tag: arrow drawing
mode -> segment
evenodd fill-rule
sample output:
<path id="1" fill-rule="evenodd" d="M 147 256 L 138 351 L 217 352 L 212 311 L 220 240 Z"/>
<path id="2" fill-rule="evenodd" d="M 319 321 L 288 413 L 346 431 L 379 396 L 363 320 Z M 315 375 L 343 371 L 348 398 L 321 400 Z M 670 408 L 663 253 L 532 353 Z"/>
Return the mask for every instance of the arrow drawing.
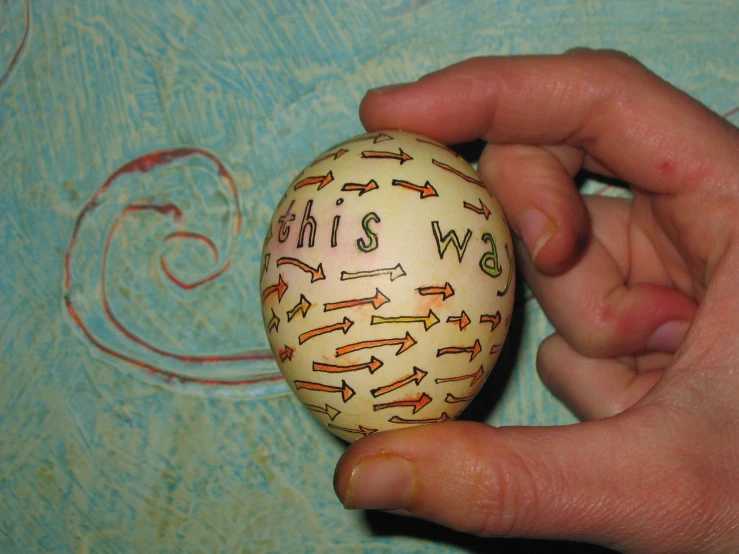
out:
<path id="1" fill-rule="evenodd" d="M 347 141 L 342 144 L 347 144 L 359 142 L 369 140 L 373 140 L 374 144 L 390 140 L 394 140 L 394 138 L 384 133 L 380 133 L 376 135 L 364 136 Z"/>
<path id="2" fill-rule="evenodd" d="M 344 381 L 342 381 L 342 386 L 340 387 L 305 381 L 296 380 L 294 383 L 297 389 L 303 389 L 321 392 L 336 393 L 341 393 L 342 398 L 345 403 L 355 395 L 355 391 Z"/>
<path id="3" fill-rule="evenodd" d="M 365 151 L 361 152 L 361 157 L 365 159 L 383 159 L 398 160 L 402 166 L 406 162 L 413 159 L 412 157 L 407 154 L 399 147 L 399 153 L 397 153 L 386 151 Z"/>
<path id="4" fill-rule="evenodd" d="M 334 429 L 350 433 L 356 434 L 360 434 L 366 436 L 370 435 L 378 430 L 376 429 L 369 428 L 359 425 L 358 429 L 347 428 L 338 426 L 332 424 L 328 424 L 328 426 Z"/>
<path id="5" fill-rule="evenodd" d="M 333 421 L 341 412 L 335 408 L 325 403 L 325 407 L 321 407 L 316 405 L 312 405 L 306 404 L 305 407 L 312 411 L 326 415 Z"/>
<path id="6" fill-rule="evenodd" d="M 449 316 L 446 321 L 448 323 L 456 324 L 459 326 L 460 330 L 464 330 L 471 322 L 471 321 L 465 311 L 462 311 L 460 316 Z"/>
<path id="7" fill-rule="evenodd" d="M 383 305 L 390 302 L 390 299 L 385 296 L 379 289 L 376 289 L 376 293 L 373 297 L 349 300 L 324 304 L 324 312 L 348 308 L 366 305 L 372 305 L 376 311 L 378 309 Z"/>
<path id="8" fill-rule="evenodd" d="M 475 340 L 474 346 L 468 347 L 450 347 L 442 348 L 437 350 L 437 357 L 447 354 L 451 354 L 470 353 L 470 362 L 481 352 L 481 345 L 479 340 Z"/>
<path id="9" fill-rule="evenodd" d="M 389 276 L 391 282 L 400 277 L 406 276 L 406 273 L 399 262 L 395 267 L 355 272 L 351 273 L 342 270 L 340 279 L 343 281 L 347 280 L 363 278 L 368 278 L 387 275 Z"/>
<path id="10" fill-rule="evenodd" d="M 435 379 L 435 383 L 440 384 L 449 382 L 453 382 L 462 381 L 467 379 L 471 379 L 470 387 L 474 386 L 484 375 L 483 366 L 481 365 L 479 369 L 475 373 L 471 374 L 452 377 Z"/>
<path id="11" fill-rule="evenodd" d="M 295 349 L 287 345 L 285 345 L 284 349 L 279 350 L 278 355 L 281 362 L 290 361 L 292 360 L 292 357 L 295 351 Z"/>
<path id="12" fill-rule="evenodd" d="M 501 315 L 499 311 L 494 314 L 490 315 L 486 314 L 481 315 L 480 319 L 480 323 L 490 323 L 491 327 L 490 331 L 492 332 L 500 324 L 501 320 Z"/>
<path id="13" fill-rule="evenodd" d="M 273 331 L 273 330 L 277 332 L 279 330 L 279 326 L 280 320 L 277 316 L 274 311 L 275 310 L 271 308 L 272 316 L 270 320 L 267 325 L 268 330 L 269 332 Z"/>
<path id="14" fill-rule="evenodd" d="M 395 401 L 381 404 L 377 404 L 373 406 L 374 411 L 378 411 L 384 409 L 399 407 L 413 407 L 413 414 L 417 413 L 432 401 L 432 398 L 424 392 L 419 394 L 417 397 L 411 399 Z"/>
<path id="15" fill-rule="evenodd" d="M 313 371 L 333 373 L 338 373 L 358 371 L 366 369 L 372 374 L 383 366 L 383 362 L 373 356 L 369 362 L 359 364 L 347 365 L 346 366 L 326 364 L 325 363 L 313 362 Z"/>
<path id="16" fill-rule="evenodd" d="M 397 186 L 413 191 L 420 193 L 420 198 L 423 199 L 431 197 L 438 197 L 438 194 L 435 188 L 427 180 L 424 186 L 417 185 L 408 181 L 395 179 L 392 182 L 392 186 Z"/>
<path id="17" fill-rule="evenodd" d="M 420 138 L 416 138 L 417 142 L 428 144 L 445 150 L 453 155 L 458 158 L 459 154 L 452 149 L 446 146 L 436 142 Z"/>
<path id="18" fill-rule="evenodd" d="M 438 161 L 434 159 L 432 163 L 438 167 L 446 171 L 450 172 L 468 182 L 479 186 L 484 188 L 484 184 L 479 180 L 474 178 L 467 175 L 447 164 Z"/>
<path id="19" fill-rule="evenodd" d="M 379 186 L 373 178 L 372 180 L 365 184 L 357 183 L 345 183 L 341 190 L 347 192 L 359 191 L 358 196 L 362 196 L 370 191 L 379 189 Z"/>
<path id="20" fill-rule="evenodd" d="M 339 357 L 349 353 L 364 349 L 375 348 L 387 346 L 393 346 L 400 345 L 400 346 L 395 355 L 397 356 L 401 354 L 417 343 L 417 341 L 407 332 L 404 338 L 400 338 L 382 339 L 358 342 L 341 347 L 336 349 L 336 356 Z"/>
<path id="21" fill-rule="evenodd" d="M 307 313 L 312 306 L 309 300 L 301 293 L 300 301 L 292 309 L 287 312 L 288 322 L 292 321 L 293 318 L 299 313 L 305 318 Z"/>
<path id="22" fill-rule="evenodd" d="M 300 188 L 317 184 L 319 185 L 317 190 L 320 190 L 326 186 L 333 181 L 333 175 L 330 170 L 326 175 L 306 177 L 294 185 L 294 190 L 298 190 Z"/>
<path id="23" fill-rule="evenodd" d="M 446 282 L 444 286 L 431 286 L 421 287 L 416 289 L 420 295 L 426 296 L 427 295 L 442 295 L 444 300 L 454 295 L 455 292 L 450 283 Z"/>
<path id="24" fill-rule="evenodd" d="M 426 331 L 439 322 L 439 320 L 432 310 L 429 310 L 428 316 L 406 316 L 388 317 L 372 316 L 371 321 L 371 325 L 391 323 L 415 323 L 422 322 Z"/>
<path id="25" fill-rule="evenodd" d="M 457 397 L 450 393 L 448 393 L 445 399 L 445 402 L 450 403 L 455 403 L 468 402 L 472 400 L 474 398 L 475 394 L 463 397 Z"/>
<path id="26" fill-rule="evenodd" d="M 342 322 L 322 327 L 305 332 L 299 336 L 299 344 L 302 344 L 311 339 L 317 336 L 336 331 L 341 329 L 345 335 L 354 323 L 354 322 L 345 317 Z"/>
<path id="27" fill-rule="evenodd" d="M 480 204 L 479 208 L 467 202 L 463 202 L 463 207 L 481 215 L 484 215 L 485 219 L 487 220 L 491 214 L 489 208 L 485 205 L 481 199 L 479 199 Z"/>
<path id="28" fill-rule="evenodd" d="M 329 153 L 321 157 L 316 159 L 311 165 L 311 167 L 316 165 L 321 162 L 332 157 L 334 161 L 349 151 L 345 149 L 340 149 L 335 152 Z"/>
<path id="29" fill-rule="evenodd" d="M 394 391 L 413 382 L 418 386 L 428 373 L 415 366 L 414 371 L 413 373 L 385 386 L 371 390 L 371 394 L 375 398 Z"/>
<path id="30" fill-rule="evenodd" d="M 277 266 L 288 265 L 292 265 L 311 275 L 311 282 L 325 279 L 325 275 L 323 271 L 322 264 L 319 264 L 315 269 L 298 259 L 290 257 L 282 257 L 277 260 Z"/>
<path id="31" fill-rule="evenodd" d="M 402 418 L 396 415 L 389 419 L 389 422 L 399 424 L 422 424 L 439 423 L 447 421 L 449 418 L 445 411 L 441 416 L 437 418 L 417 419 L 410 419 Z"/>
<path id="32" fill-rule="evenodd" d="M 288 289 L 288 285 L 283 279 L 280 273 L 278 283 L 267 287 L 264 291 L 262 295 L 263 302 L 267 300 L 267 298 L 273 294 L 277 293 L 278 298 L 278 302 L 280 302 L 283 296 Z"/>

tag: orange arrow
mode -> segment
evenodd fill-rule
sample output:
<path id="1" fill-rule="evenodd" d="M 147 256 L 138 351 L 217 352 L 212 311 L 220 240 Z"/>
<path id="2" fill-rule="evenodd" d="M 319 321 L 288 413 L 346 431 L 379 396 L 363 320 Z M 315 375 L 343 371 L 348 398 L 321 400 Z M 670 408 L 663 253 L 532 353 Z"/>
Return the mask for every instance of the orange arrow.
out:
<path id="1" fill-rule="evenodd" d="M 333 157 L 334 161 L 349 151 L 345 149 L 340 149 L 335 152 L 329 153 L 321 157 L 316 159 L 311 165 L 311 167 L 316 165 L 321 162 L 329 158 Z"/>
<path id="2" fill-rule="evenodd" d="M 414 366 L 414 372 L 388 385 L 371 390 L 371 394 L 375 398 L 391 392 L 415 381 L 417 387 L 428 373 Z"/>
<path id="3" fill-rule="evenodd" d="M 414 159 L 407 154 L 399 147 L 399 153 L 390 152 L 386 151 L 363 151 L 360 156 L 365 159 L 386 159 L 399 160 L 401 165 L 408 161 Z"/>
<path id="4" fill-rule="evenodd" d="M 417 185 L 408 181 L 395 179 L 392 182 L 392 186 L 399 186 L 406 189 L 421 193 L 419 198 L 424 199 L 430 197 L 438 197 L 438 194 L 435 188 L 427 180 L 424 186 Z"/>
<path id="5" fill-rule="evenodd" d="M 324 408 L 316 405 L 312 405 L 306 404 L 305 407 L 312 411 L 323 414 L 327 415 L 333 421 L 341 412 L 335 408 L 334 408 L 327 404 L 326 403 Z"/>
<path id="6" fill-rule="evenodd" d="M 298 259 L 290 257 L 282 257 L 277 260 L 277 265 L 278 267 L 286 264 L 295 266 L 307 273 L 311 274 L 311 283 L 316 281 L 325 279 L 325 275 L 323 271 L 322 264 L 319 264 L 315 269 Z"/>
<path id="7" fill-rule="evenodd" d="M 311 303 L 305 296 L 301 294 L 300 301 L 291 309 L 287 313 L 289 323 L 298 313 L 301 313 L 304 319 L 311 306 Z"/>
<path id="8" fill-rule="evenodd" d="M 433 286 L 421 287 L 416 289 L 420 295 L 443 295 L 443 301 L 450 297 L 454 295 L 455 291 L 447 281 L 443 287 L 439 286 Z"/>
<path id="9" fill-rule="evenodd" d="M 419 138 L 415 138 L 417 142 L 428 144 L 445 150 L 453 155 L 458 158 L 459 154 L 452 149 L 446 146 L 436 142 Z"/>
<path id="10" fill-rule="evenodd" d="M 394 416 L 388 421 L 392 423 L 403 424 L 422 424 L 439 423 L 447 421 L 449 419 L 448 415 L 444 412 L 441 416 L 437 418 L 419 419 L 410 419 L 402 418 L 398 416 Z"/>
<path id="11" fill-rule="evenodd" d="M 262 296 L 264 302 L 271 294 L 277 293 L 278 297 L 278 302 L 280 302 L 284 294 L 288 288 L 288 284 L 283 280 L 280 273 L 278 283 L 270 286 L 265 289 Z"/>
<path id="12" fill-rule="evenodd" d="M 422 322 L 426 331 L 439 322 L 438 318 L 430 308 L 427 316 L 402 316 L 390 317 L 372 316 L 370 324 L 373 325 L 389 323 L 415 323 Z"/>
<path id="13" fill-rule="evenodd" d="M 371 435 L 373 433 L 377 432 L 377 429 L 368 428 L 361 425 L 360 424 L 358 429 L 354 429 L 337 426 L 332 424 L 328 424 L 329 427 L 342 431 L 355 434 L 361 434 L 365 436 Z"/>
<path id="14" fill-rule="evenodd" d="M 491 332 L 500 324 L 501 319 L 501 315 L 499 311 L 492 315 L 483 314 L 480 318 L 480 323 L 492 323 Z"/>
<path id="15" fill-rule="evenodd" d="M 365 184 L 357 183 L 345 183 L 341 190 L 347 192 L 360 191 L 358 196 L 363 196 L 364 194 L 373 190 L 379 189 L 379 186 L 374 179 Z"/>
<path id="16" fill-rule="evenodd" d="M 345 142 L 344 144 L 348 144 L 358 142 L 374 139 L 373 142 L 375 144 L 386 141 L 390 140 L 394 140 L 394 138 L 384 133 L 380 133 L 376 135 L 364 136 L 354 139 Z"/>
<path id="17" fill-rule="evenodd" d="M 502 346 L 503 345 L 497 344 L 495 344 L 491 347 L 490 354 L 495 354 L 499 352 L 501 350 Z"/>
<path id="18" fill-rule="evenodd" d="M 471 322 L 471 321 L 465 311 L 462 311 L 460 316 L 449 316 L 445 322 L 459 325 L 460 330 L 464 330 Z"/>
<path id="19" fill-rule="evenodd" d="M 342 386 L 338 387 L 305 381 L 296 380 L 294 383 L 297 389 L 303 389 L 321 392 L 337 393 L 341 393 L 343 401 L 346 402 L 355 395 L 355 391 L 344 381 L 342 381 Z"/>
<path id="20" fill-rule="evenodd" d="M 280 320 L 276 315 L 274 311 L 274 309 L 272 309 L 272 316 L 270 320 L 267 325 L 268 331 L 278 331 Z"/>
<path id="21" fill-rule="evenodd" d="M 339 330 L 342 330 L 345 335 L 354 323 L 344 316 L 343 322 L 315 329 L 304 333 L 299 336 L 299 345 L 317 336 L 332 332 Z"/>
<path id="22" fill-rule="evenodd" d="M 285 345 L 284 349 L 279 350 L 278 355 L 281 361 L 284 362 L 288 360 L 291 361 L 294 353 L 295 349 L 287 345 Z"/>
<path id="23" fill-rule="evenodd" d="M 371 304 L 374 308 L 376 310 L 383 305 L 390 302 L 390 299 L 385 296 L 379 289 L 376 289 L 376 294 L 372 297 L 361 299 L 350 300 L 324 304 L 324 312 Z"/>
<path id="24" fill-rule="evenodd" d="M 300 188 L 317 184 L 319 185 L 317 190 L 320 190 L 333 181 L 333 175 L 330 170 L 326 175 L 308 177 L 300 181 L 294 186 L 294 190 L 298 190 Z"/>
<path id="25" fill-rule="evenodd" d="M 313 362 L 313 371 L 333 373 L 338 373 L 358 371 L 366 369 L 372 374 L 383 366 L 383 362 L 373 356 L 370 361 L 362 364 L 347 365 L 347 366 L 324 364 L 326 363 Z"/>
<path id="26" fill-rule="evenodd" d="M 402 400 L 386 403 L 373 405 L 374 411 L 397 407 L 413 407 L 413 413 L 415 414 L 432 401 L 432 398 L 424 392 L 420 394 L 415 398 L 406 400 Z"/>
<path id="27" fill-rule="evenodd" d="M 463 397 L 457 397 L 450 393 L 448 393 L 445 399 L 445 402 L 450 403 L 455 403 L 468 402 L 472 400 L 475 396 L 475 394 Z"/>
<path id="28" fill-rule="evenodd" d="M 437 357 L 447 354 L 471 353 L 470 360 L 471 362 L 481 351 L 481 343 L 477 339 L 472 347 L 448 347 L 437 350 Z"/>
<path id="29" fill-rule="evenodd" d="M 336 349 L 336 356 L 339 357 L 349 353 L 364 349 L 375 348 L 379 347 L 400 345 L 400 346 L 395 355 L 397 356 L 401 354 L 417 343 L 417 341 L 407 332 L 404 338 L 400 338 L 384 339 L 365 341 L 347 345 Z"/>
<path id="30" fill-rule="evenodd" d="M 447 164 L 440 162 L 436 160 L 432 160 L 432 163 L 438 167 L 449 172 L 450 172 L 466 181 L 484 188 L 483 182 L 467 175 Z"/>
<path id="31" fill-rule="evenodd" d="M 484 374 L 483 367 L 481 366 L 475 373 L 471 374 L 453 377 L 435 379 L 435 383 L 440 384 L 448 382 L 453 382 L 471 379 L 470 387 L 474 386 L 479 380 L 483 378 Z"/>
<path id="32" fill-rule="evenodd" d="M 479 208 L 467 202 L 463 202 L 463 207 L 472 211 L 476 213 L 484 216 L 487 221 L 491 213 L 488 207 L 483 203 L 481 199 L 479 199 L 480 203 L 480 207 Z"/>
<path id="33" fill-rule="evenodd" d="M 389 275 L 391 282 L 400 277 L 407 276 L 401 265 L 397 264 L 395 267 L 364 271 L 355 272 L 353 273 L 342 271 L 340 279 L 343 281 L 353 279 L 373 277 L 385 275 Z"/>

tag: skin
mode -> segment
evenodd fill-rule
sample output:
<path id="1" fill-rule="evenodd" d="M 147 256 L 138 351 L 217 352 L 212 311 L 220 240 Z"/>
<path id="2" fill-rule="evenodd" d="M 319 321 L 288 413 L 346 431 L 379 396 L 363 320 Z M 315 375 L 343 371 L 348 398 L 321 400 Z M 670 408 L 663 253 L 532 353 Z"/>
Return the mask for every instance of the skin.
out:
<path id="1" fill-rule="evenodd" d="M 736 280 L 739 273 L 739 133 L 737 129 L 624 54 L 580 49 L 559 56 L 471 59 L 408 84 L 369 92 L 361 104 L 360 116 L 367 130 L 398 128 L 418 132 L 450 145 L 482 137 L 488 144 L 479 162 L 480 173 L 503 207 L 518 241 L 519 265 L 557 331 L 540 345 L 537 362 L 541 378 L 583 421 L 570 427 L 497 427 L 468 422 L 454 422 L 375 434 L 353 444 L 340 459 L 335 474 L 335 491 L 347 508 L 391 510 L 478 535 L 582 540 L 628 552 L 736 552 L 739 547 L 739 297 Z M 582 169 L 630 182 L 633 201 L 579 195 L 572 178 Z"/>

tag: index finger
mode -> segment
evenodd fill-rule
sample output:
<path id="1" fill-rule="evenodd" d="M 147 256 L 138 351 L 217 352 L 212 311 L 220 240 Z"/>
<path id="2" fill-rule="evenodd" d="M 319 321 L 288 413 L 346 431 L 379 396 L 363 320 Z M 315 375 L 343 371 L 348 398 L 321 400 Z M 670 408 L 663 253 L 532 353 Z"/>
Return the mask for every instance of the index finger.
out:
<path id="1" fill-rule="evenodd" d="M 499 144 L 569 145 L 583 149 L 598 163 L 623 179 L 639 185 L 652 192 L 673 193 L 708 184 L 720 185 L 732 182 L 733 176 L 724 174 L 732 166 L 737 154 L 737 130 L 688 95 L 669 85 L 632 58 L 617 52 L 578 51 L 572 54 L 552 56 L 488 57 L 468 60 L 426 76 L 415 82 L 368 93 L 360 107 L 360 116 L 367 129 L 400 128 L 421 133 L 448 144 L 460 143 L 479 138 Z"/>

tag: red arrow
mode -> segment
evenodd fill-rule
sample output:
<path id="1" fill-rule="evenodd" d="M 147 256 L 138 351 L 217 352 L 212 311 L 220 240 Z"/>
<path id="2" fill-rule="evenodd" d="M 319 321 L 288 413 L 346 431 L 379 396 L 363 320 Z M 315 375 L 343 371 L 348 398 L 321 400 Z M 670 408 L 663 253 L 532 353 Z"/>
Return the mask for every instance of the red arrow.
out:
<path id="1" fill-rule="evenodd" d="M 366 369 L 372 374 L 383 366 L 383 362 L 373 356 L 369 362 L 358 364 L 344 366 L 338 365 L 333 365 L 317 362 L 313 362 L 313 371 L 333 373 L 338 373 L 358 371 Z"/>
<path id="2" fill-rule="evenodd" d="M 383 305 L 391 301 L 377 288 L 375 296 L 367 298 L 350 300 L 324 304 L 324 312 L 348 308 L 364 305 L 371 304 L 374 308 L 376 310 Z"/>
<path id="3" fill-rule="evenodd" d="M 384 159 L 399 160 L 401 165 L 408 161 L 414 159 L 407 154 L 399 147 L 399 153 L 390 152 L 386 151 L 363 151 L 360 156 L 365 159 Z"/>
<path id="4" fill-rule="evenodd" d="M 360 191 L 358 196 L 362 196 L 368 192 L 374 190 L 379 189 L 379 186 L 374 179 L 365 184 L 357 183 L 345 183 L 341 190 L 347 192 Z"/>
<path id="5" fill-rule="evenodd" d="M 480 323 L 491 323 L 492 325 L 490 330 L 491 332 L 500 324 L 501 320 L 501 315 L 499 311 L 492 315 L 481 315 L 480 319 Z"/>
<path id="6" fill-rule="evenodd" d="M 377 429 L 368 428 L 361 425 L 359 425 L 358 429 L 354 429 L 337 426 L 332 424 L 328 424 L 328 426 L 334 429 L 342 431 L 349 433 L 357 434 L 361 434 L 365 436 L 371 435 L 373 433 L 377 432 Z"/>
<path id="7" fill-rule="evenodd" d="M 343 401 L 346 402 L 355 395 L 355 391 L 344 381 L 342 381 L 342 386 L 340 387 L 331 386 L 312 382 L 296 380 L 294 383 L 297 389 L 303 389 L 321 392 L 337 393 L 341 393 Z"/>
<path id="8" fill-rule="evenodd" d="M 438 194 L 435 188 L 427 180 L 424 186 L 417 185 L 408 181 L 395 179 L 392 182 L 392 186 L 399 186 L 406 189 L 421 193 L 419 198 L 424 199 L 430 197 L 438 197 Z"/>
<path id="9" fill-rule="evenodd" d="M 470 347 L 448 347 L 437 350 L 437 357 L 447 354 L 471 353 L 470 360 L 471 362 L 481 351 L 481 345 L 479 340 L 475 340 L 474 346 Z"/>
<path id="10" fill-rule="evenodd" d="M 270 286 L 265 289 L 262 296 L 263 302 L 272 294 L 277 293 L 278 297 L 278 302 L 280 302 L 284 294 L 288 288 L 288 284 L 283 280 L 280 273 L 278 283 Z"/>
<path id="11" fill-rule="evenodd" d="M 467 202 L 463 202 L 463 207 L 472 211 L 476 213 L 484 216 L 487 221 L 491 213 L 488 207 L 483 203 L 481 199 L 479 199 L 480 203 L 480 207 L 479 208 Z"/>
<path id="12" fill-rule="evenodd" d="M 414 372 L 388 385 L 371 390 L 371 394 L 375 398 L 391 392 L 400 388 L 413 382 L 418 386 L 428 373 L 415 366 L 414 368 Z"/>
<path id="13" fill-rule="evenodd" d="M 450 403 L 455 403 L 468 402 L 472 400 L 475 396 L 475 394 L 463 397 L 457 397 L 450 393 L 448 393 L 445 399 L 445 402 Z"/>
<path id="14" fill-rule="evenodd" d="M 465 311 L 462 311 L 460 316 L 449 316 L 445 322 L 459 325 L 460 330 L 464 330 L 471 322 L 471 321 Z"/>
<path id="15" fill-rule="evenodd" d="M 278 355 L 282 363 L 288 360 L 291 361 L 294 353 L 295 349 L 287 345 L 285 345 L 284 349 L 279 350 Z"/>
<path id="16" fill-rule="evenodd" d="M 322 264 L 319 264 L 315 269 L 298 259 L 290 257 L 282 257 L 277 260 L 277 265 L 278 267 L 286 264 L 295 266 L 307 273 L 311 274 L 311 282 L 325 279 L 325 275 L 323 271 Z"/>
<path id="17" fill-rule="evenodd" d="M 422 424 L 439 423 L 447 421 L 449 418 L 445 411 L 441 416 L 437 418 L 417 419 L 410 419 L 402 418 L 398 416 L 393 416 L 388 422 L 399 424 Z"/>
<path id="18" fill-rule="evenodd" d="M 454 377 L 444 378 L 435 379 L 435 383 L 440 384 L 448 382 L 453 382 L 471 379 L 470 387 L 474 386 L 479 380 L 483 378 L 484 374 L 483 368 L 481 365 L 477 372 L 471 374 L 458 376 Z"/>
<path id="19" fill-rule="evenodd" d="M 306 404 L 305 407 L 312 411 L 323 414 L 327 415 L 333 421 L 341 412 L 335 408 L 327 404 L 323 407 L 315 405 Z"/>
<path id="20" fill-rule="evenodd" d="M 309 300 L 301 293 L 300 301 L 292 309 L 287 312 L 288 322 L 289 322 L 299 313 L 305 318 L 307 313 L 312 306 Z"/>
<path id="21" fill-rule="evenodd" d="M 414 415 L 433 400 L 425 392 L 420 394 L 415 398 L 407 400 L 402 400 L 381 404 L 377 404 L 373 406 L 374 411 L 397 407 L 412 407 Z"/>
<path id="22" fill-rule="evenodd" d="M 450 172 L 468 182 L 485 188 L 483 182 L 467 175 L 447 164 L 440 162 L 436 160 L 432 160 L 432 163 L 438 167 L 446 171 Z"/>
<path id="23" fill-rule="evenodd" d="M 311 165 L 311 167 L 316 165 L 321 162 L 329 158 L 333 157 L 334 161 L 349 151 L 345 149 L 340 149 L 335 152 L 329 153 L 321 157 L 316 159 Z"/>
<path id="24" fill-rule="evenodd" d="M 336 331 L 341 329 L 345 335 L 354 323 L 344 316 L 343 322 L 311 330 L 304 333 L 299 336 L 299 345 L 317 336 Z"/>
<path id="25" fill-rule="evenodd" d="M 381 339 L 377 340 L 364 341 L 344 346 L 336 349 L 336 356 L 339 357 L 352 352 L 364 349 L 375 348 L 379 347 L 400 345 L 400 346 L 395 355 L 398 356 L 417 343 L 417 341 L 407 332 L 404 338 Z"/>
<path id="26" fill-rule="evenodd" d="M 319 185 L 317 190 L 320 190 L 333 181 L 333 175 L 330 170 L 326 175 L 308 177 L 300 181 L 294 186 L 294 190 L 298 190 L 300 188 L 317 184 Z"/>
<path id="27" fill-rule="evenodd" d="M 454 295 L 455 291 L 447 281 L 443 287 L 439 286 L 431 286 L 421 287 L 416 289 L 420 295 L 443 295 L 443 301 L 450 297 Z"/>

